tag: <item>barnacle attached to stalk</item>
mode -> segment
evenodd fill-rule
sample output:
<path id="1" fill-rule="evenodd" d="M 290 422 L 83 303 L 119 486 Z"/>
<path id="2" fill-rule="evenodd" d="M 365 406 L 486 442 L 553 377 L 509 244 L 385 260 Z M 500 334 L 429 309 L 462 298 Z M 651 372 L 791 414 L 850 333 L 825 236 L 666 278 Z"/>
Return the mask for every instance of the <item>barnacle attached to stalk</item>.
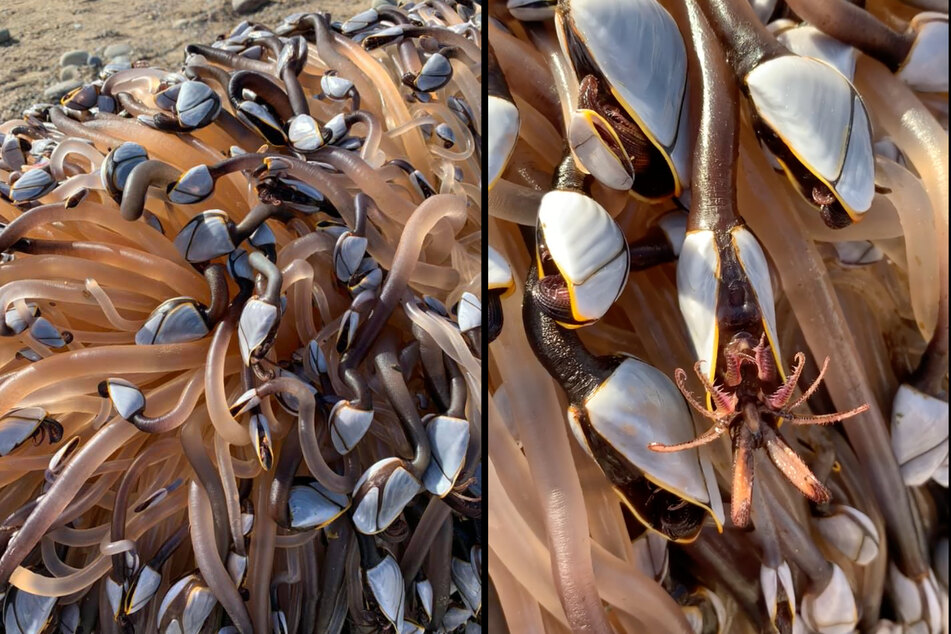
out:
<path id="1" fill-rule="evenodd" d="M 627 279 L 629 255 L 621 230 L 604 208 L 582 190 L 581 183 L 582 176 L 569 153 L 563 160 L 554 189 L 543 197 L 539 208 L 536 229 L 536 262 L 538 273 L 538 300 L 540 308 L 561 324 L 568 327 L 584 326 L 595 322 L 605 314 L 620 294 Z"/>
<path id="2" fill-rule="evenodd" d="M 842 228 L 860 220 L 871 205 L 875 192 L 875 173 L 871 124 L 864 102 L 850 81 L 833 67 L 816 59 L 790 54 L 757 20 L 748 3 L 731 0 L 719 0 L 703 5 L 705 14 L 722 45 L 744 93 L 750 100 L 755 131 L 762 142 L 776 157 L 793 185 L 820 213 L 824 222 L 831 228 Z M 796 91 L 788 92 L 789 85 L 798 86 Z"/>
<path id="3" fill-rule="evenodd" d="M 568 418 L 577 441 L 596 462 L 611 482 L 623 502 L 642 523 L 674 541 L 689 542 L 697 537 L 707 513 L 715 517 L 697 452 L 692 451 L 678 455 L 676 463 L 660 459 L 634 440 L 652 432 L 654 421 L 664 420 L 666 425 L 656 431 L 672 439 L 692 434 L 692 425 L 686 404 L 666 377 L 656 369 L 633 357 L 596 357 L 586 350 L 574 333 L 558 325 L 540 309 L 538 282 L 533 268 L 528 279 L 523 315 L 532 349 L 548 372 L 561 384 L 570 401 Z"/>
<path id="4" fill-rule="evenodd" d="M 689 169 L 687 121 L 687 65 L 686 50 L 676 24 L 666 10 L 654 0 L 627 2 L 616 0 L 575 0 L 561 3 L 556 13 L 556 23 L 562 50 L 569 59 L 579 84 L 577 104 L 568 124 L 567 140 L 582 169 L 609 187 L 623 190 L 630 189 L 645 200 L 657 200 L 681 195 L 689 186 Z M 615 42 L 626 42 L 629 48 L 624 56 L 618 56 L 614 49 Z"/>

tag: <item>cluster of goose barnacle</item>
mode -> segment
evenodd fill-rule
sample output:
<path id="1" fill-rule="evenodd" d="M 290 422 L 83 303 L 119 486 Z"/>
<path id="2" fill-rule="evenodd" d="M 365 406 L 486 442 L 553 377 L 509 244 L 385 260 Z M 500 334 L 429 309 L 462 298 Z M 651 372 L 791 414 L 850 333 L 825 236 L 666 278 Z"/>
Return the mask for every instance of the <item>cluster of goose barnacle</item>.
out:
<path id="1" fill-rule="evenodd" d="M 921 0 L 580 0 L 513 1 L 489 3 L 488 138 L 490 262 L 486 306 L 489 346 L 489 618 L 502 631 L 751 632 L 948 632 L 948 27 L 947 2 L 924 2 L 942 12 L 921 12 Z"/>
<path id="2" fill-rule="evenodd" d="M 469 1 L 433 0 L 400 7 L 384 3 L 341 24 L 317 13 L 292 15 L 275 28 L 245 22 L 210 46 L 191 45 L 177 73 L 138 64 L 128 70 L 106 68 L 100 80 L 1 125 L 0 237 L 0 578 L 5 632 L 250 632 L 481 631 L 480 308 L 480 9 Z"/>

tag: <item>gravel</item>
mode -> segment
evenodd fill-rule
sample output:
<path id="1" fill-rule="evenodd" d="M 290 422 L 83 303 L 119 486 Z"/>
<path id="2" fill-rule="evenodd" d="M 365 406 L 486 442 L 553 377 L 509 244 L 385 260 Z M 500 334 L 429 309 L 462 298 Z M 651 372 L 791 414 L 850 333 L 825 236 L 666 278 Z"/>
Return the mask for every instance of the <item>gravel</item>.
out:
<path id="1" fill-rule="evenodd" d="M 81 86 L 83 81 L 76 79 L 69 80 L 61 81 L 52 85 L 43 92 L 44 98 L 57 100 L 71 91 Z"/>
<path id="2" fill-rule="evenodd" d="M 237 12 L 241 14 L 245 14 L 254 12 L 265 4 L 268 0 L 232 0 L 232 8 Z"/>
<path id="3" fill-rule="evenodd" d="M 111 59 L 122 56 L 128 57 L 133 52 L 133 47 L 127 43 L 115 43 L 117 44 L 112 44 L 106 47 L 103 53 L 103 57 L 107 59 Z"/>
<path id="4" fill-rule="evenodd" d="M 89 54 L 86 50 L 73 50 L 62 54 L 60 58 L 60 67 L 73 66 L 79 66 L 84 65 L 88 62 Z"/>

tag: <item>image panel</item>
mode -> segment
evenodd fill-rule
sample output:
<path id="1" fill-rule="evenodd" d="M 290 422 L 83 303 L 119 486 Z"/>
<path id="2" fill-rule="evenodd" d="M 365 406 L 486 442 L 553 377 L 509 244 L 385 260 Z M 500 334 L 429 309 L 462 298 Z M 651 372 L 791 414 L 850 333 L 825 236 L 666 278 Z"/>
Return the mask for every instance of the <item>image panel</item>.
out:
<path id="1" fill-rule="evenodd" d="M 948 562 L 948 78 L 947 3 L 720 0 L 508 0 L 488 3 L 487 124 L 488 242 L 486 311 L 488 348 L 488 619 L 502 632 L 866 632 L 907 631 L 947 632 Z"/>
<path id="2" fill-rule="evenodd" d="M 329 0 L 157 3 L 146 0 L 3 4 L 0 55 L 14 76 L 0 96 L 0 615 L 3 632 L 353 633 L 480 632 L 483 625 L 482 334 L 482 6 L 473 1 L 437 0 L 411 3 Z"/>

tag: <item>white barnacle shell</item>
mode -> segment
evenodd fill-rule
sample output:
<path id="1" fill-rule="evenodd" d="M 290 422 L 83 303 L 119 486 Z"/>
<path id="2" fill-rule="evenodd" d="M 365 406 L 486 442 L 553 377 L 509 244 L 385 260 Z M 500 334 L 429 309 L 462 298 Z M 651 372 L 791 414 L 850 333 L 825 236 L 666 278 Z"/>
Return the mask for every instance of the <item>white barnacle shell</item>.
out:
<path id="1" fill-rule="evenodd" d="M 428 619 L 432 619 L 433 599 L 433 590 L 431 582 L 427 579 L 423 579 L 415 583 L 415 587 L 419 602 L 425 613 Z"/>
<path id="2" fill-rule="evenodd" d="M 349 289 L 352 295 L 356 296 L 368 290 L 373 290 L 378 288 L 382 282 L 383 278 L 383 274 L 379 266 L 373 258 L 368 256 L 364 258 L 354 277 L 349 282 Z"/>
<path id="3" fill-rule="evenodd" d="M 942 464 L 947 464 L 949 453 L 949 407 L 947 402 L 920 391 L 908 384 L 902 384 L 897 391 L 893 404 L 891 422 L 891 438 L 892 448 L 900 467 L 904 483 L 909 486 L 919 486 L 931 479 Z"/>
<path id="4" fill-rule="evenodd" d="M 431 55 L 423 65 L 415 81 L 416 89 L 422 92 L 432 92 L 446 85 L 452 77 L 452 67 L 450 61 L 442 54 L 437 52 Z"/>
<path id="5" fill-rule="evenodd" d="M 125 597 L 124 611 L 128 615 L 134 614 L 144 608 L 156 593 L 162 581 L 162 575 L 151 566 L 147 565 L 140 569 L 133 579 Z"/>
<path id="6" fill-rule="evenodd" d="M 248 238 L 248 242 L 257 249 L 263 250 L 276 245 L 277 241 L 272 229 L 268 226 L 266 222 L 262 222 L 258 227 Z"/>
<path id="7" fill-rule="evenodd" d="M 904 575 L 893 562 L 889 562 L 887 581 L 888 588 L 901 621 L 905 625 L 906 631 L 941 632 L 942 609 L 940 603 L 938 586 L 933 571 L 929 571 L 927 576 L 920 580 L 915 581 Z"/>
<path id="8" fill-rule="evenodd" d="M 350 34 L 367 27 L 375 23 L 379 20 L 379 15 L 376 9 L 371 8 L 361 12 L 344 22 L 341 28 L 341 32 L 346 35 Z"/>
<path id="9" fill-rule="evenodd" d="M 235 113 L 238 118 L 256 128 L 271 142 L 283 142 L 286 138 L 281 125 L 268 109 L 255 101 L 245 100 L 240 103 Z"/>
<path id="10" fill-rule="evenodd" d="M 708 377 L 712 379 L 717 361 L 717 342 L 718 338 L 716 314 L 720 280 L 720 256 L 713 231 L 699 230 L 688 233 L 683 242 L 677 266 L 677 283 L 679 303 L 694 348 L 695 358 L 706 362 Z M 732 229 L 732 244 L 735 249 L 737 258 L 751 285 L 763 317 L 763 325 L 769 339 L 777 365 L 782 373 L 776 333 L 775 305 L 768 265 L 761 246 L 753 234 L 742 224 Z"/>
<path id="11" fill-rule="evenodd" d="M 148 159 L 148 154 L 146 149 L 138 143 L 130 142 L 125 142 L 112 150 L 105 158 L 100 169 L 100 176 L 103 185 L 113 197 L 120 196 L 130 173 L 134 167 Z"/>
<path id="12" fill-rule="evenodd" d="M 13 184 L 10 191 L 10 196 L 13 202 L 23 202 L 35 200 L 44 196 L 50 192 L 57 186 L 57 182 L 47 170 L 38 168 L 28 170 L 18 179 Z"/>
<path id="13" fill-rule="evenodd" d="M 762 594 L 771 623 L 775 624 L 781 600 L 784 596 L 789 615 L 795 619 L 796 605 L 795 590 L 790 569 L 787 563 L 784 561 L 775 568 L 763 564 L 760 569 L 760 578 Z"/>
<path id="14" fill-rule="evenodd" d="M 99 385 L 99 394 L 110 399 L 118 415 L 125 420 L 129 420 L 144 410 L 146 403 L 145 397 L 137 386 L 126 380 L 118 378 L 110 378 Z"/>
<path id="15" fill-rule="evenodd" d="M 352 495 L 354 508 L 353 515 L 354 526 L 363 534 L 374 534 L 384 530 L 398 517 L 406 505 L 422 488 L 421 483 L 407 468 L 405 463 L 399 458 L 391 457 L 379 461 L 370 466 L 356 483 Z"/>
<path id="16" fill-rule="evenodd" d="M 327 121 L 322 132 L 329 132 L 330 135 L 327 141 L 328 144 L 334 144 L 344 137 L 348 131 L 348 128 L 343 113 L 339 113 Z"/>
<path id="17" fill-rule="evenodd" d="M 880 539 L 874 524 L 868 516 L 857 509 L 846 505 L 835 504 L 830 507 L 831 514 L 827 516 L 814 518 L 816 527 L 827 543 L 834 546 L 851 560 L 860 565 L 867 565 L 878 555 Z"/>
<path id="18" fill-rule="evenodd" d="M 396 632 L 400 631 L 402 626 L 404 613 L 405 591 L 401 569 L 393 556 L 388 553 L 376 566 L 366 570 L 367 584 L 385 617 L 396 627 Z"/>
<path id="19" fill-rule="evenodd" d="M 170 201 L 176 204 L 194 204 L 202 201 L 213 193 L 215 184 L 213 178 L 207 165 L 200 164 L 184 172 L 168 191 L 167 195 Z"/>
<path id="20" fill-rule="evenodd" d="M 813 58 L 785 55 L 767 61 L 755 67 L 744 79 L 757 115 L 782 141 L 792 152 L 798 161 L 829 188 L 848 213 L 855 219 L 869 209 L 874 195 L 874 155 L 872 151 L 871 128 L 864 103 L 847 78 L 827 63 Z"/>
<path id="21" fill-rule="evenodd" d="M 436 137 L 442 141 L 445 147 L 450 148 L 456 143 L 456 139 L 455 134 L 450 126 L 445 123 L 441 123 L 435 126 L 433 133 Z"/>
<path id="22" fill-rule="evenodd" d="M 487 131 L 487 164 L 488 182 L 490 190 L 501 176 L 513 151 L 517 141 L 520 122 L 518 109 L 510 100 L 491 94 L 488 98 L 488 120 L 490 124 Z"/>
<path id="23" fill-rule="evenodd" d="M 491 291 L 495 290 L 499 290 L 503 291 L 503 296 L 507 295 L 514 291 L 515 283 L 511 267 L 505 258 L 497 251 L 492 246 L 488 246 L 488 261 L 487 290 Z"/>
<path id="24" fill-rule="evenodd" d="M 577 109 L 570 116 L 567 132 L 568 143 L 580 167 L 607 187 L 618 190 L 628 190 L 634 185 L 634 173 L 630 158 L 624 149 L 617 134 L 606 119 L 591 109 Z M 605 137 L 611 138 L 613 147 L 605 141 Z"/>
<path id="25" fill-rule="evenodd" d="M 59 618 L 61 634 L 76 634 L 79 629 L 81 615 L 78 603 L 73 603 L 61 607 Z"/>
<path id="26" fill-rule="evenodd" d="M 217 93 L 201 81 L 187 81 L 180 84 L 179 94 L 175 106 L 175 110 L 181 124 L 187 128 L 200 128 L 212 122 L 221 110 L 221 101 Z"/>
<path id="27" fill-rule="evenodd" d="M 39 634 L 46 629 L 57 601 L 57 597 L 51 597 L 36 595 L 17 588 L 10 588 L 5 598 L 3 620 L 4 630 L 9 634 Z"/>
<path id="28" fill-rule="evenodd" d="M 4 315 L 5 324 L 13 331 L 13 334 L 19 334 L 29 327 L 31 319 L 24 318 L 16 307 L 14 306 L 7 309 Z M 36 318 L 39 314 L 39 310 L 36 304 L 31 303 L 26 304 L 28 318 Z"/>
<path id="29" fill-rule="evenodd" d="M 587 433 L 595 433 L 656 485 L 708 511 L 719 524 L 719 517 L 711 508 L 711 500 L 697 449 L 666 453 L 653 452 L 647 447 L 650 442 L 672 445 L 688 441 L 696 437 L 688 407 L 672 381 L 658 369 L 633 357 L 628 357 L 621 362 L 612 373 L 582 404 L 587 421 L 583 422 L 576 412 L 569 410 L 569 421 L 574 435 L 585 451 L 597 459 L 587 440 Z M 656 420 L 665 420 L 665 425 L 657 426 Z M 634 513 L 642 512 L 632 507 Z"/>
<path id="30" fill-rule="evenodd" d="M 471 611 L 466 607 L 461 607 L 458 605 L 451 605 L 447 610 L 443 619 L 443 630 L 449 632 L 454 631 L 463 625 L 473 616 Z"/>
<path id="31" fill-rule="evenodd" d="M 14 134 L 7 134 L 0 145 L 0 156 L 8 169 L 12 171 L 20 169 L 26 161 L 21 147 L 20 138 Z"/>
<path id="32" fill-rule="evenodd" d="M 36 318 L 31 324 L 29 330 L 32 337 L 42 344 L 54 349 L 59 349 L 65 347 L 71 339 L 60 334 L 56 327 L 45 318 L 41 316 Z"/>
<path id="33" fill-rule="evenodd" d="M 801 615 L 806 625 L 820 634 L 845 634 L 853 632 L 858 622 L 858 614 L 855 599 L 851 588 L 843 570 L 837 564 L 829 562 L 833 570 L 832 575 L 826 587 L 817 594 L 806 593 L 802 598 L 801 607 Z"/>
<path id="34" fill-rule="evenodd" d="M 360 409 L 352 406 L 349 402 L 342 400 L 334 404 L 329 415 L 329 422 L 332 442 L 338 453 L 343 454 L 349 453 L 363 437 L 373 420 L 373 411 Z"/>
<path id="35" fill-rule="evenodd" d="M 120 613 L 122 605 L 122 596 L 125 588 L 122 586 L 110 576 L 106 577 L 105 589 L 106 597 L 114 617 L 118 617 Z"/>
<path id="36" fill-rule="evenodd" d="M 270 427 L 267 417 L 262 413 L 258 412 L 251 415 L 249 423 L 249 430 L 256 456 L 264 471 L 270 470 L 273 459 L 273 448 L 270 431 Z"/>
<path id="37" fill-rule="evenodd" d="M 241 314 L 238 325 L 238 332 L 239 346 L 245 365 L 250 365 L 252 355 L 256 354 L 262 346 L 266 344 L 270 336 L 278 326 L 280 316 L 278 307 L 270 303 L 255 297 L 248 300 Z"/>
<path id="38" fill-rule="evenodd" d="M 296 485 L 291 488 L 288 497 L 288 506 L 291 528 L 295 530 L 306 530 L 323 527 L 332 522 L 350 507 L 350 499 L 344 494 L 332 492 L 324 487 L 316 480 L 305 485 Z"/>
<path id="39" fill-rule="evenodd" d="M 176 83 L 163 90 L 162 90 L 155 95 L 154 99 L 156 106 L 163 110 L 171 112 L 175 110 L 176 103 L 178 99 L 179 92 L 181 88 L 182 83 Z"/>
<path id="40" fill-rule="evenodd" d="M 248 566 L 248 557 L 245 555 L 240 555 L 236 552 L 232 550 L 228 554 L 226 565 L 229 575 L 239 588 L 243 584 L 246 577 Z"/>
<path id="41" fill-rule="evenodd" d="M 872 242 L 864 240 L 857 241 L 844 241 L 832 243 L 836 251 L 840 264 L 847 267 L 857 267 L 881 261 L 884 256 L 883 252 Z"/>
<path id="42" fill-rule="evenodd" d="M 342 100 L 347 98 L 350 92 L 354 87 L 353 82 L 336 74 L 325 73 L 320 80 L 321 89 L 327 97 L 333 100 Z"/>
<path id="43" fill-rule="evenodd" d="M 666 578 L 669 568 L 669 556 L 668 541 L 658 533 L 651 531 L 645 531 L 631 543 L 634 556 L 640 570 L 650 572 L 655 581 L 662 582 Z"/>
<path id="44" fill-rule="evenodd" d="M 189 574 L 172 585 L 166 593 L 160 605 L 157 615 L 158 630 L 164 634 L 181 634 L 200 631 L 217 603 L 215 596 L 197 574 Z"/>
<path id="45" fill-rule="evenodd" d="M 229 253 L 234 250 L 235 246 L 231 238 L 229 229 L 230 221 L 229 216 L 222 210 L 208 210 L 194 216 L 182 229 L 174 240 L 175 246 L 187 261 L 195 263 L 205 262 Z"/>
<path id="46" fill-rule="evenodd" d="M 248 259 L 249 255 L 247 251 L 241 248 L 237 248 L 229 254 L 228 259 L 227 266 L 230 276 L 237 282 L 240 280 L 253 281 L 255 274 L 249 263 Z"/>
<path id="47" fill-rule="evenodd" d="M 568 285 L 573 318 L 579 323 L 595 321 L 603 316 L 619 296 L 627 279 L 629 264 L 627 244 L 620 229 L 605 209 L 593 199 L 579 192 L 555 190 L 548 193 L 542 199 L 538 213 L 538 229 L 556 266 Z"/>
<path id="48" fill-rule="evenodd" d="M 452 489 L 464 463 L 469 440 L 469 423 L 463 419 L 442 415 L 429 415 L 423 420 L 433 456 L 421 478 L 427 491 L 440 497 L 445 496 Z"/>
<path id="49" fill-rule="evenodd" d="M 348 282 L 359 268 L 366 253 L 367 239 L 348 232 L 341 235 L 334 246 L 333 255 L 333 260 L 335 275 L 342 282 Z"/>
<path id="50" fill-rule="evenodd" d="M 360 313 L 351 309 L 347 309 L 344 313 L 341 319 L 336 341 L 336 348 L 339 353 L 344 353 L 351 345 L 360 320 Z"/>
<path id="51" fill-rule="evenodd" d="M 30 407 L 11 410 L 0 419 L 0 457 L 8 454 L 21 444 L 35 432 L 47 415 L 47 411 L 39 407 Z"/>
<path id="52" fill-rule="evenodd" d="M 287 619 L 283 610 L 277 609 L 272 609 L 271 616 L 271 631 L 274 634 L 288 634 L 289 630 L 288 631 Z"/>
<path id="53" fill-rule="evenodd" d="M 315 119 L 307 114 L 300 114 L 293 117 L 288 121 L 287 128 L 287 135 L 290 145 L 296 150 L 303 152 L 313 152 L 323 145 L 323 139 L 320 128 Z"/>
<path id="54" fill-rule="evenodd" d="M 327 363 L 326 358 L 316 339 L 313 339 L 308 342 L 307 349 L 307 353 L 304 359 L 309 370 L 316 375 L 327 373 Z"/>
<path id="55" fill-rule="evenodd" d="M 914 90 L 922 92 L 947 93 L 949 88 L 949 27 L 947 14 L 936 12 L 924 12 L 918 14 L 911 20 L 910 27 L 916 34 L 914 43 L 896 75 Z"/>
<path id="56" fill-rule="evenodd" d="M 471 293 L 465 291 L 460 298 L 457 310 L 457 321 L 460 331 L 464 333 L 482 326 L 482 307 L 478 297 Z"/>
<path id="57" fill-rule="evenodd" d="M 401 630 L 400 629 L 400 634 L 424 634 L 425 628 L 421 625 L 409 619 L 404 619 Z"/>
<path id="58" fill-rule="evenodd" d="M 674 195 L 678 195 L 689 183 L 690 162 L 686 152 L 689 139 L 686 133 L 687 73 L 687 54 L 679 29 L 670 14 L 655 0 L 572 0 L 569 11 L 556 11 L 556 26 L 562 50 L 569 50 L 569 39 L 581 43 L 590 59 L 608 83 L 612 94 L 631 118 L 665 157 L 674 177 Z M 616 42 L 625 42 L 625 55 L 617 55 Z M 652 60 L 651 63 L 633 64 L 630 59 Z"/>
<path id="59" fill-rule="evenodd" d="M 453 556 L 451 563 L 450 571 L 452 580 L 466 605 L 473 614 L 478 615 L 481 608 L 481 596 L 482 586 L 479 574 L 470 561 L 460 559 Z"/>
<path id="60" fill-rule="evenodd" d="M 208 334 L 208 326 L 194 299 L 186 297 L 168 299 L 156 308 L 136 334 L 135 341 L 137 345 L 155 345 L 173 343 L 182 343 L 199 339 Z"/>

